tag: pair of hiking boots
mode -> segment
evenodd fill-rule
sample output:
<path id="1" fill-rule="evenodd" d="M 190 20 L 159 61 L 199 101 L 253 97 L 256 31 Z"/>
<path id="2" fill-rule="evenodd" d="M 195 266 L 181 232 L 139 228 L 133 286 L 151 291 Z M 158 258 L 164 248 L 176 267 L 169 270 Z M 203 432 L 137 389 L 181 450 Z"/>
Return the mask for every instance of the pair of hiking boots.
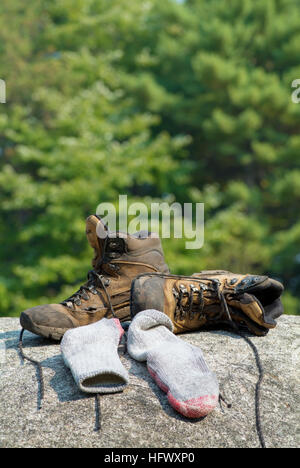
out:
<path id="1" fill-rule="evenodd" d="M 175 334 L 209 327 L 218 327 L 230 324 L 240 329 L 245 329 L 256 335 L 264 335 L 277 325 L 275 319 L 284 312 L 280 298 L 283 291 L 282 284 L 266 276 L 234 274 L 227 271 L 202 271 L 191 276 L 171 275 L 166 264 L 160 240 L 157 234 L 140 231 L 133 235 L 120 232 L 111 232 L 98 216 L 90 215 L 86 222 L 86 232 L 89 243 L 94 250 L 93 268 L 88 274 L 87 282 L 75 293 L 60 304 L 51 304 L 34 307 L 22 312 L 20 319 L 21 326 L 33 333 L 59 341 L 68 329 L 96 322 L 105 317 L 116 317 L 122 322 L 129 320 L 139 312 L 148 309 L 156 309 L 165 313 L 172 320 Z"/>

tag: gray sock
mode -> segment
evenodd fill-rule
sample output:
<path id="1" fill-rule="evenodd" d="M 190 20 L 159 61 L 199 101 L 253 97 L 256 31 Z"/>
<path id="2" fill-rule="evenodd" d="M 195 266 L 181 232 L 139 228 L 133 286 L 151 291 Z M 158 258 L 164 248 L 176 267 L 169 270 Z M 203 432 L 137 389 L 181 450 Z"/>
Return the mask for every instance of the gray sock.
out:
<path id="1" fill-rule="evenodd" d="M 75 381 L 81 390 L 85 392 L 96 393 L 112 393 L 122 391 L 127 386 L 129 378 L 126 370 L 120 360 L 118 353 L 118 346 L 121 338 L 124 332 L 118 319 L 104 319 L 92 324 L 68 330 L 64 335 L 61 344 L 61 350 L 64 361 L 71 371 Z"/>
<path id="2" fill-rule="evenodd" d="M 219 393 L 219 387 L 216 375 L 210 371 L 204 359 L 203 354 L 200 348 L 185 342 L 172 333 L 173 326 L 171 320 L 164 314 L 156 310 L 145 310 L 135 316 L 129 328 L 127 347 L 129 354 L 138 361 L 147 361 L 147 367 L 150 374 L 161 389 L 167 393 L 168 400 L 174 409 L 185 416 L 191 418 L 198 418 L 206 415 L 214 409 L 218 401 Z"/>

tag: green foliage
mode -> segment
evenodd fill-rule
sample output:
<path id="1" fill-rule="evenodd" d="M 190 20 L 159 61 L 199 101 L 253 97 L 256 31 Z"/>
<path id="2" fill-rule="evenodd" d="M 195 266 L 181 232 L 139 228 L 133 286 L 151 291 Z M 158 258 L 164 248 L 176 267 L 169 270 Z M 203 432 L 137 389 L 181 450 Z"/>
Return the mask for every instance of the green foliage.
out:
<path id="1" fill-rule="evenodd" d="M 300 296 L 300 226 L 297 217 L 300 204 L 300 106 L 291 102 L 291 82 L 299 77 L 300 25 L 298 19 L 299 0 L 188 0 L 184 2 L 149 0 L 30 0 L 2 0 L 0 7 L 0 77 L 6 81 L 8 103 L 0 105 L 0 315 L 18 315 L 25 308 L 41 303 L 62 301 L 85 279 L 92 253 L 85 239 L 85 218 L 96 210 L 98 204 L 105 201 L 117 204 L 118 194 L 127 194 L 135 201 L 168 200 L 182 202 L 205 202 L 205 244 L 199 251 L 185 250 L 185 239 L 162 240 L 166 256 L 172 272 L 188 274 L 201 269 L 227 269 L 239 272 L 265 273 L 283 281 L 286 288 L 284 299 L 287 313 L 299 314 Z"/>

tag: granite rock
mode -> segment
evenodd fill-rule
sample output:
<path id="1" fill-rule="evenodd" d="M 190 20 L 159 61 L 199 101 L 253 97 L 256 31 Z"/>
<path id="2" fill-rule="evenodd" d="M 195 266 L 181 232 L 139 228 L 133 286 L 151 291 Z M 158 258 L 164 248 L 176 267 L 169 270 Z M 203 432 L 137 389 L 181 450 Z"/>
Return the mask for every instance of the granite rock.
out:
<path id="1" fill-rule="evenodd" d="M 42 338 L 25 331 L 23 340 L 25 353 L 42 363 L 45 391 L 42 408 L 38 410 L 40 399 L 36 367 L 22 358 L 18 350 L 20 327 L 18 318 L 0 318 L 0 448 L 72 447 L 139 448 L 254 448 L 260 446 L 256 427 L 255 408 L 255 388 L 258 377 L 258 371 L 253 351 L 247 342 L 237 335 L 228 331 L 210 331 L 179 335 L 182 339 L 201 347 L 207 363 L 217 374 L 220 384 L 220 390 L 226 401 L 232 404 L 231 409 L 221 404 L 208 416 L 199 420 L 189 420 L 177 413 L 170 407 L 165 393 L 158 388 L 148 373 L 145 364 L 134 361 L 120 349 L 121 360 L 131 376 L 129 386 L 123 393 L 101 396 L 101 431 L 95 431 L 95 419 L 96 406 L 94 397 L 80 392 L 62 359 L 59 344 Z M 264 371 L 260 401 L 261 426 L 267 448 L 299 448 L 300 320 L 300 316 L 284 316 L 278 318 L 278 325 L 264 337 L 249 337 L 257 348 Z"/>

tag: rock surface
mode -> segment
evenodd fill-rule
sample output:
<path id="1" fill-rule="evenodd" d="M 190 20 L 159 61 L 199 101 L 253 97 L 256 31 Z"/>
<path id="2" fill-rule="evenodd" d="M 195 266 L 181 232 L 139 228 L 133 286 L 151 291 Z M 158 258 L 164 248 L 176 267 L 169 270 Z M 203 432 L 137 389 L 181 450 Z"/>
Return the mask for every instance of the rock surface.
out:
<path id="1" fill-rule="evenodd" d="M 93 396 L 85 395 L 78 390 L 69 371 L 65 366 L 61 357 L 59 344 L 45 340 L 26 331 L 24 335 L 24 353 L 42 363 L 45 386 L 45 393 L 42 408 L 38 410 L 39 397 L 36 367 L 29 362 L 21 359 L 18 349 L 20 326 L 17 318 L 0 318 L 0 447 L 47 447 L 164 448 L 198 448 L 213 447 L 220 448 L 239 447 L 244 448 L 259 447 L 255 415 L 255 388 L 258 377 L 258 372 L 252 348 L 242 338 L 227 331 L 211 331 L 180 335 L 182 339 L 201 347 L 210 368 L 216 372 L 220 383 L 220 391 L 232 407 L 219 406 L 205 418 L 198 420 L 188 420 L 177 413 L 170 407 L 166 396 L 156 385 L 148 374 L 145 364 L 134 361 L 126 354 L 120 357 L 130 374 L 130 385 L 123 393 L 101 396 L 102 430 L 95 432 L 95 400 Z M 267 447 L 288 448 L 299 447 L 300 320 L 299 316 L 283 316 L 278 319 L 278 325 L 264 337 L 250 337 L 258 350 L 264 370 L 264 377 L 261 388 L 261 425 Z"/>

